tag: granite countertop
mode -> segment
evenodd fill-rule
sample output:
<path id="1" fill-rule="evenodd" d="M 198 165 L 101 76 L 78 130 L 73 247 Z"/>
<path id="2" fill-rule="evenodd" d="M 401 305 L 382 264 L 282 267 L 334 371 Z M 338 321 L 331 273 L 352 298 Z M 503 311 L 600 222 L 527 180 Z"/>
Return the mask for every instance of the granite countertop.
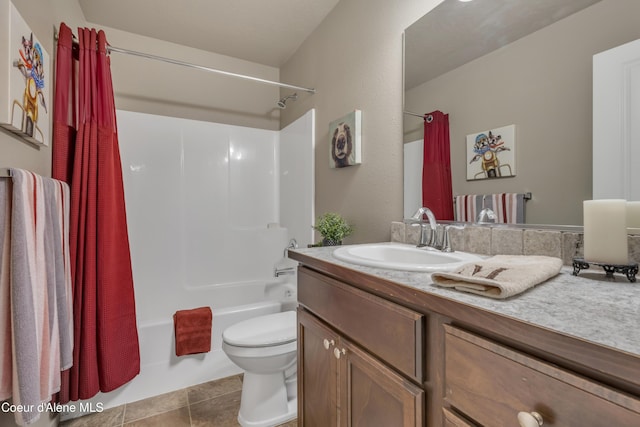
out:
<path id="1" fill-rule="evenodd" d="M 616 274 L 614 279 L 607 279 L 603 270 L 597 267 L 581 271 L 577 277 L 572 275 L 573 268 L 566 267 L 555 277 L 509 299 L 501 300 L 439 287 L 433 284 L 430 273 L 410 272 L 360 266 L 339 260 L 331 255 L 335 247 L 319 247 L 291 250 L 305 256 L 394 282 L 400 285 L 413 288 L 425 293 L 442 297 L 509 317 L 557 332 L 629 353 L 640 357 L 640 282 L 630 283 L 624 275 Z"/>

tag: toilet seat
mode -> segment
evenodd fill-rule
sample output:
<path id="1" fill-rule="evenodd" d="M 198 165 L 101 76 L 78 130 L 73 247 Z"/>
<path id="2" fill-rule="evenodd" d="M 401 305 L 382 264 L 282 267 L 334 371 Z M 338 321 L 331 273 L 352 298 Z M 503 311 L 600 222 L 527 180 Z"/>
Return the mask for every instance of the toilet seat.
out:
<path id="1" fill-rule="evenodd" d="M 283 345 L 289 343 L 295 342 L 297 338 L 297 331 L 296 314 L 293 310 L 277 313 L 257 317 L 245 320 L 231 326 L 223 331 L 223 341 L 229 345 L 239 347 L 267 347 Z"/>

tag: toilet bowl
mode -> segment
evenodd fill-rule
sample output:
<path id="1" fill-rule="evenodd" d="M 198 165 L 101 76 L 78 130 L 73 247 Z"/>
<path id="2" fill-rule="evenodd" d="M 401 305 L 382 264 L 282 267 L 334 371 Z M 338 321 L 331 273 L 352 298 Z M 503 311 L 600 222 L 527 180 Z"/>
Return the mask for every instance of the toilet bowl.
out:
<path id="1" fill-rule="evenodd" d="M 245 371 L 244 375 L 238 421 L 242 427 L 272 427 L 296 418 L 297 414 L 297 388 L 296 384 L 297 374 L 297 331 L 296 314 L 293 310 L 261 316 L 242 321 L 227 328 L 223 333 L 223 350 L 232 362 Z"/>

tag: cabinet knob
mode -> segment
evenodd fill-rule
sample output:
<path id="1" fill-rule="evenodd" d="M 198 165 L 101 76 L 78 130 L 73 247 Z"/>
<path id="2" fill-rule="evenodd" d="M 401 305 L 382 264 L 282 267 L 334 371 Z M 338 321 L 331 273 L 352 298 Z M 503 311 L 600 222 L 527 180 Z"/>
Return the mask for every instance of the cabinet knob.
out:
<path id="1" fill-rule="evenodd" d="M 543 425 L 543 420 L 542 416 L 538 413 L 534 411 L 530 412 L 519 412 L 517 416 L 520 427 L 538 427 Z"/>
<path id="2" fill-rule="evenodd" d="M 323 345 L 326 350 L 328 350 L 330 347 L 331 346 L 335 345 L 335 341 L 333 340 L 329 340 L 325 338 L 323 341 Z"/>
<path id="3" fill-rule="evenodd" d="M 334 349 L 334 357 L 335 355 L 336 359 L 340 359 L 341 355 L 342 355 L 346 354 L 346 350 L 344 348 L 340 350 L 341 349 L 335 348 Z"/>

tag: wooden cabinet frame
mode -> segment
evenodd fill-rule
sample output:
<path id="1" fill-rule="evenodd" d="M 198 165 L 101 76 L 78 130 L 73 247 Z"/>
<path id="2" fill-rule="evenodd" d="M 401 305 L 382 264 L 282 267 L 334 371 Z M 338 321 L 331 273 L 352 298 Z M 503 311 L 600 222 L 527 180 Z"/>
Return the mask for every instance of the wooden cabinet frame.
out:
<path id="1" fill-rule="evenodd" d="M 424 391 L 389 367 L 377 360 L 360 347 L 336 332 L 303 308 L 298 308 L 299 334 L 298 338 L 299 354 L 298 377 L 299 397 L 298 425 L 312 427 L 355 426 L 370 427 L 422 427 L 424 422 Z"/>

